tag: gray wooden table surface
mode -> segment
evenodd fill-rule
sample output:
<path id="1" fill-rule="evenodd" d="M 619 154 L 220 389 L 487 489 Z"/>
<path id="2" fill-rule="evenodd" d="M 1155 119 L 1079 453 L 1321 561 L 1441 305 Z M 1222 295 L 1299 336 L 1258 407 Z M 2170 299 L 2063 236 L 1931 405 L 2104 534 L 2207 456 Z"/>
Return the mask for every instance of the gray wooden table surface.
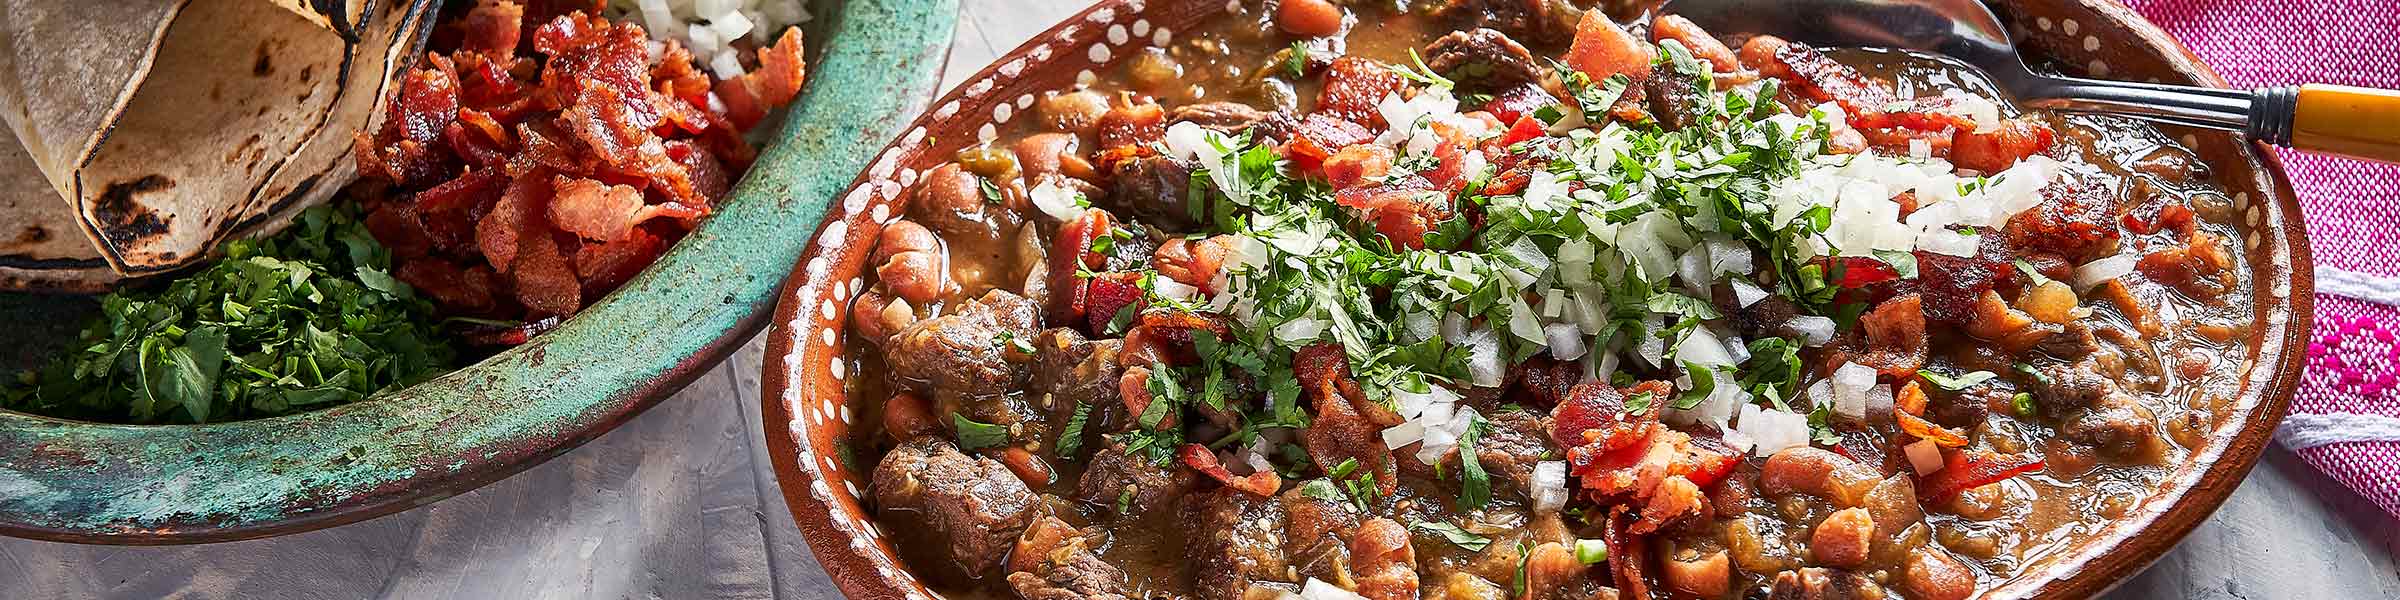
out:
<path id="1" fill-rule="evenodd" d="M 0 540 L 0 598 L 365 599 L 839 599 L 792 524 L 765 456 L 758 402 L 762 343 L 754 342 L 688 388 L 629 424 L 558 459 L 482 489 L 424 508 L 334 529 L 256 541 L 169 548 L 91 547 L 10 539 Z M 2279 449 L 2271 452 L 2225 506 L 2168 556 L 2109 596 L 2116 599 L 2400 598 L 2399 523 Z M 951 84 L 1076 9 L 1080 2 L 1025 0 L 968 0 L 947 71 Z"/>

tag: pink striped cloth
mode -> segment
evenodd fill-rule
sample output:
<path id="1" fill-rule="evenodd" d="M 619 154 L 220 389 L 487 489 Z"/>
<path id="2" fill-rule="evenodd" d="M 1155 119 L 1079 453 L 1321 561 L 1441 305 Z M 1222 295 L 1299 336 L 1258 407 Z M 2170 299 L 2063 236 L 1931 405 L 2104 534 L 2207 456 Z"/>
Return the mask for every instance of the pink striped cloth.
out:
<path id="1" fill-rule="evenodd" d="M 2309 349 L 2309 364 L 2290 418 L 2278 432 L 2277 439 L 2309 463 L 2400 517 L 2400 345 L 2394 338 L 2400 331 L 2400 166 L 2294 152 L 2282 152 L 2282 157 L 2300 198 L 2318 269 L 2317 318 Z M 2127 0 L 2128 4 L 2172 34 L 2237 87 L 2319 83 L 2400 89 L 2400 0 Z"/>

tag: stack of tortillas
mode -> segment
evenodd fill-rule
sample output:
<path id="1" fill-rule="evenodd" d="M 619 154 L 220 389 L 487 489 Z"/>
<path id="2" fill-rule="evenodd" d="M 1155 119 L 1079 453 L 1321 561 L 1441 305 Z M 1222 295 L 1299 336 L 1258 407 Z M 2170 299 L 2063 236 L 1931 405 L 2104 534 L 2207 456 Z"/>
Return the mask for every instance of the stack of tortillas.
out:
<path id="1" fill-rule="evenodd" d="M 294 211 L 327 199 L 352 178 L 352 137 L 379 120 L 385 84 L 414 63 L 438 8 L 439 0 L 0 0 L 0 114 L 11 134 L 0 141 L 0 290 L 100 291 L 126 278 L 165 273 L 207 258 L 222 240 L 279 227 Z"/>

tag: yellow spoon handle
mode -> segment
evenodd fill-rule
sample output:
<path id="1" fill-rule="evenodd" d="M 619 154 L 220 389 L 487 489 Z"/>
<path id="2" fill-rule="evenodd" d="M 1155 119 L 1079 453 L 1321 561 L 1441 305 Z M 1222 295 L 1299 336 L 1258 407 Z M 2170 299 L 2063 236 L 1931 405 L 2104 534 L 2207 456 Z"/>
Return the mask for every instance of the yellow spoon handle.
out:
<path id="1" fill-rule="evenodd" d="M 2400 91 L 2318 84 L 2310 84 L 2299 87 L 2289 145 L 2296 149 L 2400 163 Z"/>

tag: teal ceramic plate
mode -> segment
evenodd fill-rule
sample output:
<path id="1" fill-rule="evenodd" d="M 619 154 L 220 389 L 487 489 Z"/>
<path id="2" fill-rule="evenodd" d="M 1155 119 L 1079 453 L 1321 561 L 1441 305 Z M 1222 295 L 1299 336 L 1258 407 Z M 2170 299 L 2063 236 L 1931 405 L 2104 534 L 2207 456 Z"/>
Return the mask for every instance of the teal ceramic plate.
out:
<path id="1" fill-rule="evenodd" d="M 938 68 L 892 68 L 896 65 L 940 65 L 951 38 L 958 0 L 886 0 L 820 4 L 808 29 L 810 80 L 761 158 L 716 215 L 626 287 L 535 341 L 420 385 L 340 408 L 273 419 L 193 426 L 103 426 L 0 411 L 0 535 L 89 543 L 164 544 L 222 541 L 284 534 L 348 523 L 427 504 L 508 476 L 595 438 L 684 386 L 759 331 L 776 292 L 835 193 L 843 190 L 889 133 L 920 108 L 939 81 Z M 89 302 L 71 297 L 0 296 L 0 337 L 17 350 L 57 345 Z M 13 350 L 0 367 L 22 367 L 26 353 Z"/>

